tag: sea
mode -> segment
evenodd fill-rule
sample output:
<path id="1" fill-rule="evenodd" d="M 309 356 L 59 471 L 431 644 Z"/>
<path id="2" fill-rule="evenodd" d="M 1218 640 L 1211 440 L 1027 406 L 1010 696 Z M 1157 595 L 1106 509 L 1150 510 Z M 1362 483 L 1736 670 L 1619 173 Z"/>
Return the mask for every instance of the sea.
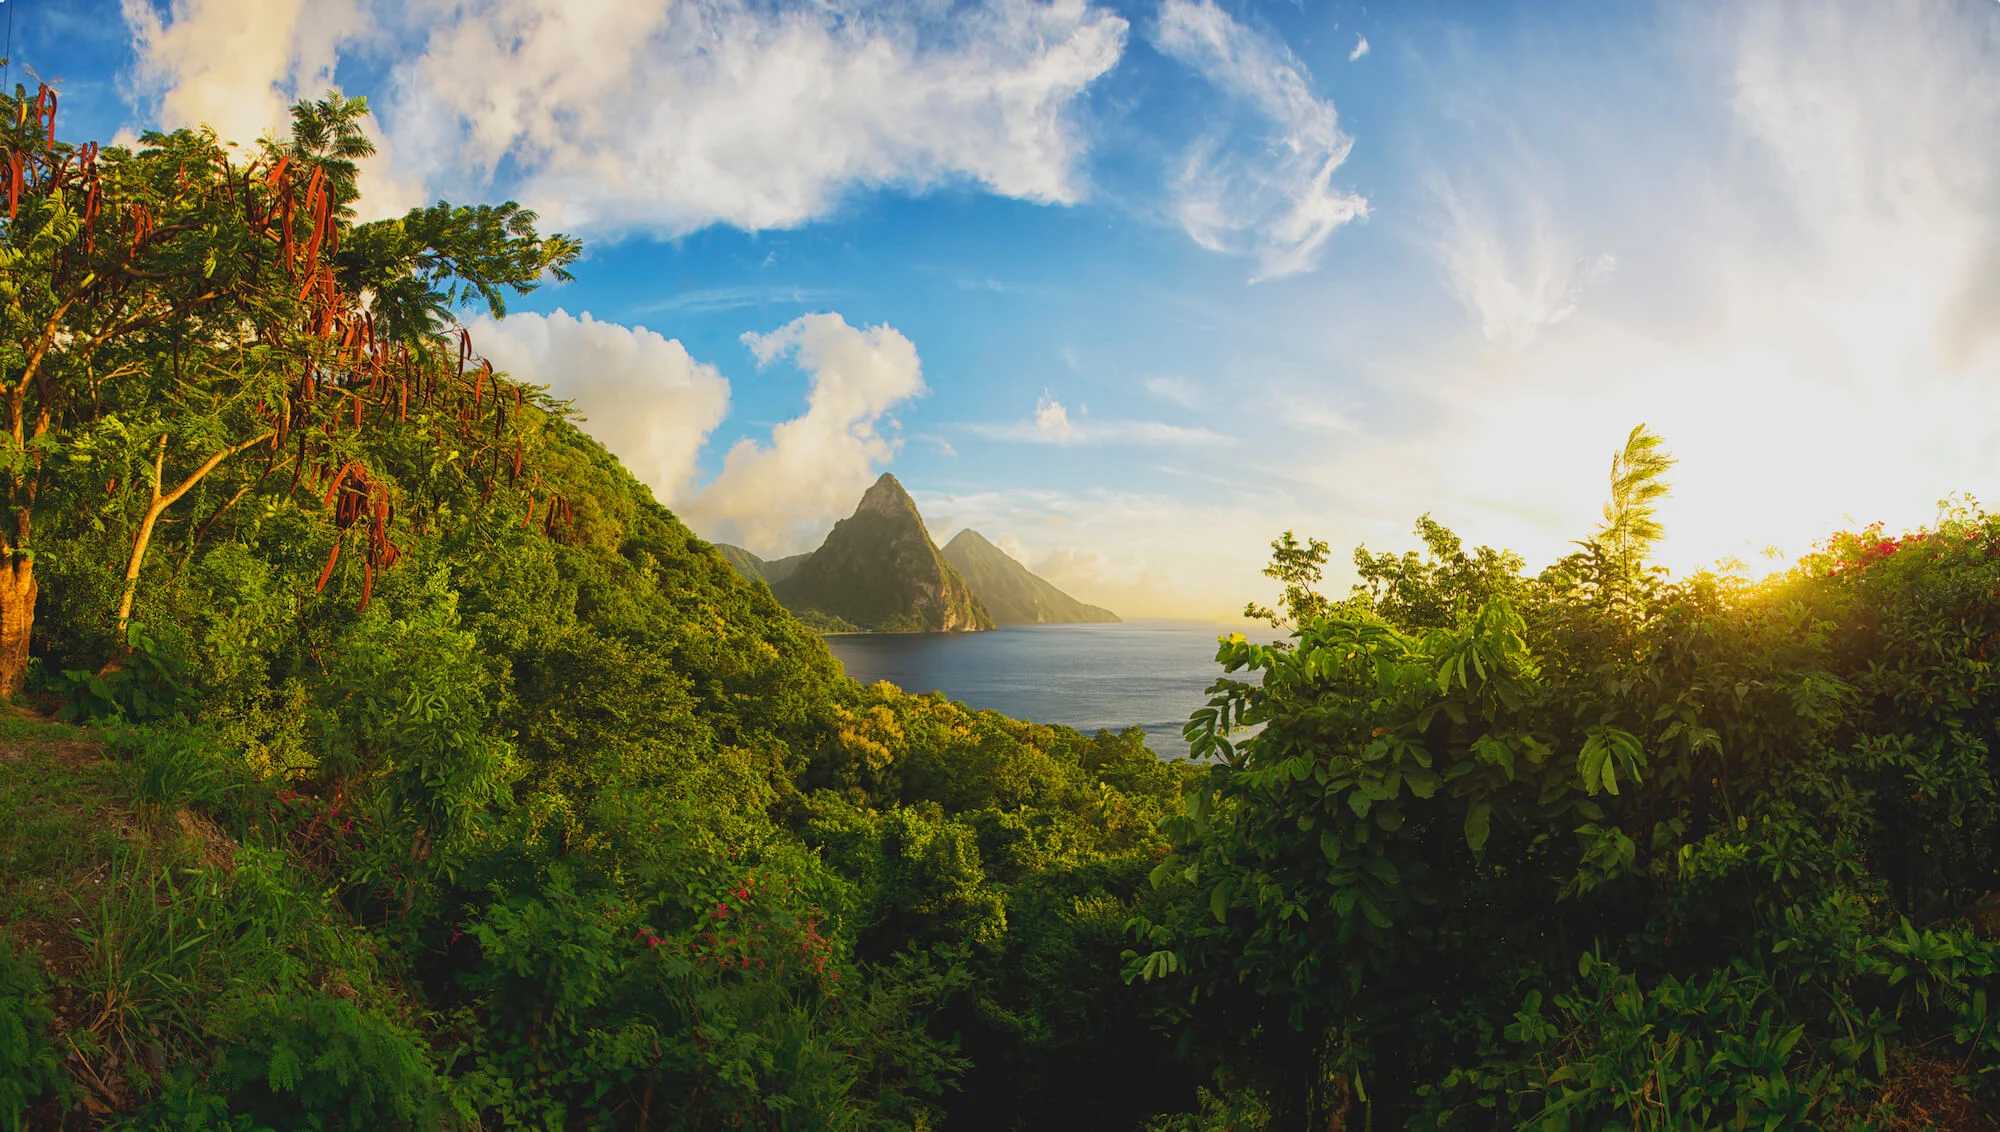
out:
<path id="1" fill-rule="evenodd" d="M 885 680 L 915 694 L 937 691 L 962 702 L 1026 720 L 1067 725 L 1087 732 L 1141 726 L 1151 749 L 1164 758 L 1186 758 L 1188 751 L 1180 730 L 1190 714 L 1206 702 L 1205 690 L 1222 672 L 1214 661 L 1218 637 L 1247 628 L 1184 621 L 1144 620 L 1110 624 L 1031 626 L 972 633 L 832 635 L 826 641 L 849 675 L 864 682 Z"/>

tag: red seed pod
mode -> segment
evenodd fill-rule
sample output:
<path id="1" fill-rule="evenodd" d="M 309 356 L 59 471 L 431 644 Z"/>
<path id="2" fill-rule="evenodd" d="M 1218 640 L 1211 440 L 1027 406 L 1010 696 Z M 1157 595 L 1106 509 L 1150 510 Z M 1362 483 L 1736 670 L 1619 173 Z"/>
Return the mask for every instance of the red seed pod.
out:
<path id="1" fill-rule="evenodd" d="M 336 539 L 315 588 L 316 593 L 323 591 L 332 574 L 340 552 L 340 541 Z"/>
<path id="2" fill-rule="evenodd" d="M 57 93 L 45 84 L 39 84 L 35 108 L 37 117 L 45 122 L 47 144 L 54 145 L 56 140 Z"/>

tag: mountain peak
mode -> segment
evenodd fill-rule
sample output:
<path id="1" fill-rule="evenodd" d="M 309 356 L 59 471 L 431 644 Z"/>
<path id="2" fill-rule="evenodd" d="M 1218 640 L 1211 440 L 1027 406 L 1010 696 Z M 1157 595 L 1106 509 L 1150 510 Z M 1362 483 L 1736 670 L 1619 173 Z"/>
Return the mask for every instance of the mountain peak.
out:
<path id="1" fill-rule="evenodd" d="M 1118 622 L 1119 618 L 1108 610 L 1080 602 L 1037 575 L 970 527 L 960 531 L 942 550 L 943 557 L 964 580 L 974 596 L 998 625 Z"/>
<path id="2" fill-rule="evenodd" d="M 865 630 L 899 632 L 961 631 L 992 628 L 991 618 L 932 542 L 916 504 L 893 475 L 883 474 L 866 492 L 851 517 L 837 522 L 821 546 L 785 577 L 771 583 L 774 595 L 790 608 L 824 614 Z"/>
<path id="3" fill-rule="evenodd" d="M 897 515 L 918 513 L 914 501 L 893 474 L 884 472 L 862 497 L 854 514 L 858 515 L 869 512 Z"/>

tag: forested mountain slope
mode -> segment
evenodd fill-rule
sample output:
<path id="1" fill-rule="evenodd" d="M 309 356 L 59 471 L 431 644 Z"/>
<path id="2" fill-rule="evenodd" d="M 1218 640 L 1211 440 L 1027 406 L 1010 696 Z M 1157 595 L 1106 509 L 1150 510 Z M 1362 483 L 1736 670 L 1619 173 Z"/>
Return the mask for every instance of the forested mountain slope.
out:
<path id="1" fill-rule="evenodd" d="M 721 556 L 747 578 L 756 578 L 774 586 L 785 579 L 810 556 L 810 552 L 769 560 L 763 559 L 744 548 L 727 543 L 715 543 L 715 548 Z"/>

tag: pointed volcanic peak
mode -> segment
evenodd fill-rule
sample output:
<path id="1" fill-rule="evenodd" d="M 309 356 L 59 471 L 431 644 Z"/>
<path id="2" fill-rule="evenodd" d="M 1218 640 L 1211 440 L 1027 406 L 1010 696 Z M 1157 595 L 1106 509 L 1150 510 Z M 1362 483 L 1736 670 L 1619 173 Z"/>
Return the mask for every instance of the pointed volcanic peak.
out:
<path id="1" fill-rule="evenodd" d="M 1120 618 L 1110 611 L 1077 600 L 1035 574 L 975 530 L 963 529 L 941 551 L 947 562 L 965 579 L 971 590 L 999 626 L 1017 625 L 1119 622 Z"/>
<path id="2" fill-rule="evenodd" d="M 822 545 L 782 579 L 771 582 L 777 599 L 793 610 L 877 632 L 941 632 L 991 629 L 994 623 L 963 580 L 942 555 L 930 537 L 914 501 L 893 475 L 885 474 L 865 493 L 852 516 L 837 523 Z"/>
<path id="3" fill-rule="evenodd" d="M 892 517 L 906 517 L 922 525 L 921 516 L 914 500 L 893 474 L 884 472 L 864 494 L 855 511 L 855 515 L 874 514 Z"/>

